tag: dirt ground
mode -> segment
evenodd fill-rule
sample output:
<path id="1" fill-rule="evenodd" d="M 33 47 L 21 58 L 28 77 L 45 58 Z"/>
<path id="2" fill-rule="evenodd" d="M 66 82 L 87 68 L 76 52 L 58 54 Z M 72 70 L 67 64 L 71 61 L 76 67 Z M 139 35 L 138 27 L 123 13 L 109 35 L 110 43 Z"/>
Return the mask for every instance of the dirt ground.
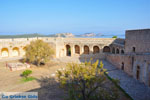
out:
<path id="1" fill-rule="evenodd" d="M 59 88 L 58 82 L 55 81 L 55 77 L 52 77 L 53 73 L 54 75 L 56 71 L 57 70 L 61 68 L 65 67 L 66 64 L 64 63 L 58 63 L 50 62 L 46 65 L 41 67 L 37 67 L 32 65 L 30 69 L 33 72 L 31 76 L 32 76 L 38 79 L 33 81 L 27 82 L 21 82 L 21 74 L 24 70 L 15 71 L 11 71 L 7 68 L 6 67 L 6 62 L 0 62 L 0 91 L 7 92 L 22 92 L 27 91 L 38 92 L 39 98 L 39 100 L 63 100 L 66 94 L 63 90 Z M 121 98 L 118 100 L 128 100 L 130 99 L 126 98 L 124 94 L 120 92 Z M 8 61 L 11 62 L 20 62 L 18 61 Z"/>

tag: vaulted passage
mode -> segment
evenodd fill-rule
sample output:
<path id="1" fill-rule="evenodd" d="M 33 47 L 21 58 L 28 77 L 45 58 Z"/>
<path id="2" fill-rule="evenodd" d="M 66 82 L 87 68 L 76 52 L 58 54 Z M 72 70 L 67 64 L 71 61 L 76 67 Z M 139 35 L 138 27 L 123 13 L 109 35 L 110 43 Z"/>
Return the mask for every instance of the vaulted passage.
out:
<path id="1" fill-rule="evenodd" d="M 140 66 L 137 66 L 136 77 L 139 81 L 140 78 Z"/>
<path id="2" fill-rule="evenodd" d="M 121 50 L 121 54 L 124 54 L 124 50 Z"/>
<path id="3" fill-rule="evenodd" d="M 66 56 L 71 56 L 71 49 L 70 45 L 66 45 Z"/>
<path id="4" fill-rule="evenodd" d="M 18 47 L 14 47 L 12 51 L 12 56 L 15 56 L 13 57 L 18 56 L 19 56 L 19 48 Z"/>
<path id="5" fill-rule="evenodd" d="M 89 54 L 89 47 L 85 45 L 84 48 L 84 54 Z"/>
<path id="6" fill-rule="evenodd" d="M 110 53 L 110 47 L 106 46 L 103 48 L 103 52 L 108 53 Z"/>
<path id="7" fill-rule="evenodd" d="M 75 52 L 76 54 L 80 54 L 80 47 L 77 45 L 75 45 Z"/>
<path id="8" fill-rule="evenodd" d="M 9 55 L 8 49 L 6 48 L 2 48 L 1 51 L 1 56 L 4 57 L 8 57 Z"/>
<path id="9" fill-rule="evenodd" d="M 99 53 L 99 51 L 100 51 L 98 46 L 94 46 L 93 49 L 93 54 Z"/>

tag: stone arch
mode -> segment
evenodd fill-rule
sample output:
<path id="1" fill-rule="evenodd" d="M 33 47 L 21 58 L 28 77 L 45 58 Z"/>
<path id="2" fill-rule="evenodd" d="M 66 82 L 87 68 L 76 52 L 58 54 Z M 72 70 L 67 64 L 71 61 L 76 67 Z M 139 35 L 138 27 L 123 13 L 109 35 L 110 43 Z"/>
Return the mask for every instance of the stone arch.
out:
<path id="1" fill-rule="evenodd" d="M 20 55 L 19 48 L 18 47 L 14 47 L 12 50 L 12 56 L 14 56 L 15 57 Z"/>
<path id="2" fill-rule="evenodd" d="M 116 54 L 119 54 L 119 49 L 117 48 L 116 50 Z"/>
<path id="3" fill-rule="evenodd" d="M 80 47 L 77 45 L 75 45 L 75 52 L 76 54 L 80 54 Z"/>
<path id="4" fill-rule="evenodd" d="M 111 53 L 110 52 L 110 47 L 108 46 L 106 46 L 103 48 L 103 52 Z"/>
<path id="5" fill-rule="evenodd" d="M 135 52 L 135 47 L 132 47 L 132 52 Z"/>
<path id="6" fill-rule="evenodd" d="M 8 48 L 2 48 L 1 51 L 1 56 L 4 57 L 9 57 L 9 53 Z"/>
<path id="7" fill-rule="evenodd" d="M 124 50 L 121 50 L 121 54 L 124 54 Z"/>
<path id="8" fill-rule="evenodd" d="M 84 47 L 84 54 L 89 54 L 89 48 L 86 44 Z"/>
<path id="9" fill-rule="evenodd" d="M 71 46 L 70 45 L 66 45 L 66 56 L 71 56 Z"/>
<path id="10" fill-rule="evenodd" d="M 124 62 L 122 62 L 122 64 L 121 69 L 124 70 Z"/>
<path id="11" fill-rule="evenodd" d="M 138 64 L 136 72 L 136 79 L 139 80 L 140 78 L 140 66 Z"/>
<path id="12" fill-rule="evenodd" d="M 98 46 L 94 46 L 93 49 L 93 54 L 99 53 L 100 50 Z"/>
<path id="13" fill-rule="evenodd" d="M 115 54 L 115 48 L 113 46 L 112 51 L 112 53 Z"/>

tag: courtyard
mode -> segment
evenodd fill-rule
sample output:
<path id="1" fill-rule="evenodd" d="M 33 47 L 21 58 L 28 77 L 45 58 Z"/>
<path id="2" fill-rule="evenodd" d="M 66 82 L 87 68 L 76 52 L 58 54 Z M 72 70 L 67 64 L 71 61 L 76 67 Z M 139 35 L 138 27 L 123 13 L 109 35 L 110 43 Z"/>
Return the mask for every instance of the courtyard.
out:
<path id="1" fill-rule="evenodd" d="M 66 62 L 70 61 L 71 62 L 79 62 L 79 59 L 73 58 L 72 59 L 65 57 L 67 58 L 62 58 L 66 60 L 63 60 L 63 63 L 61 59 L 55 59 L 49 62 L 45 65 L 40 67 L 37 67 L 33 65 L 32 64 L 30 69 L 33 72 L 31 76 L 35 77 L 37 79 L 32 81 L 26 82 L 22 82 L 21 79 L 22 77 L 20 76 L 23 71 L 24 70 L 15 71 L 11 71 L 7 68 L 6 67 L 6 62 L 0 62 L 0 91 L 7 92 L 38 92 L 39 98 L 39 100 L 63 100 L 67 93 L 59 87 L 59 83 L 56 81 L 55 72 L 59 69 L 65 68 Z M 119 91 L 120 98 L 118 99 L 121 100 L 130 100 L 130 98 L 125 95 L 122 91 Z M 13 61 L 6 61 L 9 62 L 19 62 L 19 60 L 15 60 Z M 111 80 L 109 84 L 113 85 L 113 82 L 112 84 Z"/>

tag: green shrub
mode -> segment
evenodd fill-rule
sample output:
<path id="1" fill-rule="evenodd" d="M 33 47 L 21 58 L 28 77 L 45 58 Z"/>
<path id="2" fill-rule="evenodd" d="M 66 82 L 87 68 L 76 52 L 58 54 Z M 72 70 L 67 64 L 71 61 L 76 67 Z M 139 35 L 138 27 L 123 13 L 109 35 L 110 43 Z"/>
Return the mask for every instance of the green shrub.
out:
<path id="1" fill-rule="evenodd" d="M 23 70 L 22 76 L 26 78 L 26 80 L 31 73 L 32 75 L 32 71 L 30 70 L 25 70 L 24 72 Z"/>
<path id="2" fill-rule="evenodd" d="M 98 68 L 99 61 L 97 60 L 96 62 L 92 64 L 91 61 L 80 64 L 78 64 L 72 63 L 67 65 L 65 70 L 57 71 L 57 73 L 58 81 L 60 82 L 60 86 L 67 91 L 68 91 L 69 96 L 68 96 L 67 100 L 116 100 L 118 97 L 118 92 L 116 87 L 114 86 L 108 86 L 106 85 L 108 81 L 108 80 L 104 73 L 106 72 L 106 69 L 103 68 L 103 64 L 104 63 L 100 62 L 100 66 Z"/>
<path id="3" fill-rule="evenodd" d="M 112 38 L 117 38 L 117 36 L 113 36 Z"/>

